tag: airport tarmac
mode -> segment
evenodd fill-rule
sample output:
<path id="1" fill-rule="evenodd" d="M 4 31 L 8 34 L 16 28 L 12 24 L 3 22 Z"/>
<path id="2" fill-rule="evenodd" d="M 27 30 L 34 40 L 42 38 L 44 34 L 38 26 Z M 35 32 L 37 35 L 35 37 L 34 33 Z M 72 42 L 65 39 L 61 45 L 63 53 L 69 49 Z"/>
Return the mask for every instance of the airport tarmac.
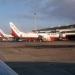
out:
<path id="1" fill-rule="evenodd" d="M 0 59 L 6 62 L 58 62 L 71 63 L 75 63 L 75 42 L 71 41 L 58 41 L 54 42 L 50 42 L 36 43 L 19 42 L 0 42 Z"/>

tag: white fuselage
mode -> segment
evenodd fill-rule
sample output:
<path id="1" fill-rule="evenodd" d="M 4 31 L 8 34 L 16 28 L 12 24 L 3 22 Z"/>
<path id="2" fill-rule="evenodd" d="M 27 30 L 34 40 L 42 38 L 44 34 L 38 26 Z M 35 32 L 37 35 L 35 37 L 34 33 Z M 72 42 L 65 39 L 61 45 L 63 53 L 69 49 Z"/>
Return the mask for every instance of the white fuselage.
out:
<path id="1" fill-rule="evenodd" d="M 38 38 L 38 34 L 36 33 L 31 32 L 23 33 L 25 32 L 20 32 L 20 33 L 19 37 L 28 38 Z"/>

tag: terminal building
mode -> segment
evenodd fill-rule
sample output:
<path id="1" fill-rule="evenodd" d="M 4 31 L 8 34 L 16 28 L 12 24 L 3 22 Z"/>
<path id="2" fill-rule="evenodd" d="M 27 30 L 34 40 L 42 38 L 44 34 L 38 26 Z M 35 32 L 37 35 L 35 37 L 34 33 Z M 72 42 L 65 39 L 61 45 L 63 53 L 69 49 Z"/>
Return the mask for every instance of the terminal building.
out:
<path id="1" fill-rule="evenodd" d="M 54 36 L 55 35 L 56 37 L 57 33 L 59 35 L 59 39 L 62 40 L 75 40 L 75 24 L 71 24 L 73 25 L 65 25 L 67 26 L 63 25 L 65 26 L 60 26 L 48 28 L 39 29 L 35 30 L 33 30 L 33 32 L 44 33 L 48 33 Z"/>

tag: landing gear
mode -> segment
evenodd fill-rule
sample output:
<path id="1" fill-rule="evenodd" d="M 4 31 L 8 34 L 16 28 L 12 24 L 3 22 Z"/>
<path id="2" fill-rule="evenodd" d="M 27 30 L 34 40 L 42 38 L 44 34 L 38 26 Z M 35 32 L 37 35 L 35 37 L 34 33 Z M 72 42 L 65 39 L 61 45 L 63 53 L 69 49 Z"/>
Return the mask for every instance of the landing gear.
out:
<path id="1" fill-rule="evenodd" d="M 39 42 L 43 42 L 43 37 L 40 35 L 39 34 L 38 40 Z"/>
<path id="2" fill-rule="evenodd" d="M 17 37 L 16 39 L 15 37 L 13 41 L 15 42 L 19 42 L 20 38 Z"/>

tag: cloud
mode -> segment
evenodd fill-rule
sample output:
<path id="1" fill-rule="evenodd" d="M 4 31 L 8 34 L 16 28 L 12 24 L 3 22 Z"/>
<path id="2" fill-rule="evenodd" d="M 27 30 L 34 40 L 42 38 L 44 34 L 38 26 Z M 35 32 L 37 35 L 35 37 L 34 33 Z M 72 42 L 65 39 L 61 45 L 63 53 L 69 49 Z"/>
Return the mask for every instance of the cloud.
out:
<path id="1" fill-rule="evenodd" d="M 56 18 L 60 17 L 70 19 L 75 20 L 75 0 L 53 0 L 53 1 L 46 3 L 44 7 L 41 9 L 41 13 L 46 14 L 44 15 L 48 15 L 49 18 L 49 16 L 58 17 Z"/>
<path id="2" fill-rule="evenodd" d="M 31 13 L 27 14 L 28 13 L 22 13 L 21 15 L 21 13 L 18 15 L 17 16 L 21 18 L 33 19 L 31 18 L 33 18 L 33 14 L 34 12 L 39 13 L 37 15 L 38 17 L 36 18 L 43 20 L 41 19 L 46 19 L 57 18 L 58 20 L 61 19 L 62 21 L 62 18 L 68 20 L 66 21 L 70 20 L 68 21 L 74 21 L 75 19 L 75 0 L 0 0 L 6 3 L 23 3 L 21 4 L 25 6 L 25 9 L 27 7 L 26 11 L 24 8 L 25 12 L 27 11 Z"/>

